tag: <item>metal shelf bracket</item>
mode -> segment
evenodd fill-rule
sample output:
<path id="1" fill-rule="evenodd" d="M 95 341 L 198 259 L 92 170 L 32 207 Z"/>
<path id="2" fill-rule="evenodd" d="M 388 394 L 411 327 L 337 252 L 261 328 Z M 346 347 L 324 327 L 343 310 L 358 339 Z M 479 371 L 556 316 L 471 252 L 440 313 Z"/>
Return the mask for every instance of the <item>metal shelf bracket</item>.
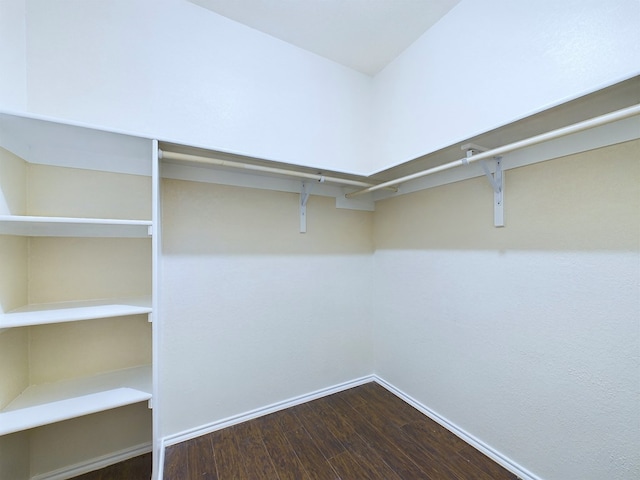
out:
<path id="1" fill-rule="evenodd" d="M 484 160 L 480 160 L 480 164 L 494 191 L 494 227 L 504 227 L 504 174 L 502 168 L 502 157 L 494 157 L 495 163 L 495 173 L 492 174 L 487 164 Z"/>
<path id="2" fill-rule="evenodd" d="M 305 181 L 302 184 L 300 196 L 300 233 L 307 233 L 307 210 L 306 208 L 309 197 L 309 193 L 307 189 L 307 185 Z"/>
<path id="3" fill-rule="evenodd" d="M 495 164 L 495 173 L 491 172 L 490 168 L 485 160 L 481 159 L 479 163 L 494 192 L 494 227 L 504 227 L 504 175 L 502 167 L 502 156 L 494 156 Z M 468 161 L 475 153 L 487 151 L 489 149 L 470 143 L 462 146 L 461 148 L 466 151 L 466 157 Z"/>

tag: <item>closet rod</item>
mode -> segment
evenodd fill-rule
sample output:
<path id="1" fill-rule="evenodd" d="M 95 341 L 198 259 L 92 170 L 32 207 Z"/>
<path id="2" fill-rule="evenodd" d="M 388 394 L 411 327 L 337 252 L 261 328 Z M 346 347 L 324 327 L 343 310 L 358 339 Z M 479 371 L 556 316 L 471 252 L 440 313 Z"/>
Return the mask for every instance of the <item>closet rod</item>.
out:
<path id="1" fill-rule="evenodd" d="M 498 156 L 513 151 L 554 139 L 621 120 L 640 114 L 640 104 L 616 111 L 539 135 L 480 153 L 412 174 L 346 194 L 345 197 L 350 198 L 377 190 L 397 185 L 404 182 L 433 174 L 480 160 Z"/>
<path id="2" fill-rule="evenodd" d="M 375 184 L 353 180 L 316 174 L 301 172 L 279 168 L 256 165 L 202 156 L 159 150 L 159 158 L 171 160 L 183 161 L 235 168 L 264 172 L 273 174 L 284 175 L 308 179 L 316 180 L 322 183 L 327 182 L 357 187 L 371 187 Z"/>

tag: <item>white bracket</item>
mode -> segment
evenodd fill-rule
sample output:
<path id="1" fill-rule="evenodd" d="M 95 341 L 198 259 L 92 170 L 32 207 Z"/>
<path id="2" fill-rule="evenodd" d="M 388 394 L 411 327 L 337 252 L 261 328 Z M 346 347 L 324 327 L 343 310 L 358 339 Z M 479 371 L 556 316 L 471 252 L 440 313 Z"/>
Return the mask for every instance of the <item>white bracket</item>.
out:
<path id="1" fill-rule="evenodd" d="M 502 157 L 495 157 L 495 173 L 492 174 L 487 164 L 484 160 L 480 160 L 480 164 L 494 191 L 494 227 L 504 227 L 504 176 L 502 168 Z"/>
<path id="2" fill-rule="evenodd" d="M 487 163 L 483 160 L 478 161 L 485 175 L 489 181 L 494 192 L 494 227 L 504 227 L 504 176 L 502 168 L 502 157 L 494 157 L 496 164 L 493 175 Z M 462 145 L 461 149 L 466 150 L 466 156 L 469 160 L 474 153 L 487 151 L 488 149 L 472 143 Z"/>
<path id="3" fill-rule="evenodd" d="M 300 196 L 300 233 L 306 233 L 307 229 L 307 210 L 306 208 L 309 197 L 309 194 L 307 190 L 307 185 L 303 181 Z"/>

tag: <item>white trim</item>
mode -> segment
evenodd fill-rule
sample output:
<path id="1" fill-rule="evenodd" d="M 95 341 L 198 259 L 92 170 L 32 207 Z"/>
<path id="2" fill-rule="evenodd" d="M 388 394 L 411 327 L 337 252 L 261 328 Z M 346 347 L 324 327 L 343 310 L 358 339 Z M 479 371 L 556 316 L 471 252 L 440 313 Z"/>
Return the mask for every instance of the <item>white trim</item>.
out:
<path id="1" fill-rule="evenodd" d="M 151 452 L 153 445 L 150 442 L 141 444 L 125 449 L 71 465 L 50 472 L 42 473 L 30 477 L 30 480 L 64 480 L 88 473 L 92 471 L 107 467 L 114 464 Z"/>
<path id="2" fill-rule="evenodd" d="M 292 398 L 217 421 L 164 437 L 162 440 L 164 447 L 169 446 L 201 436 L 228 427 L 250 420 L 307 402 L 352 388 L 375 380 L 375 376 L 369 375 L 360 378 Z"/>
<path id="3" fill-rule="evenodd" d="M 160 423 L 161 401 L 159 393 L 160 363 L 160 356 L 161 344 L 160 340 L 162 320 L 162 312 L 160 308 L 160 294 L 162 255 L 162 227 L 161 223 L 162 217 L 161 210 L 162 206 L 161 195 L 161 165 L 158 156 L 158 140 L 152 140 L 151 165 L 152 177 L 151 175 L 152 217 L 152 307 L 154 318 L 152 325 L 152 437 L 153 447 L 152 464 L 152 480 L 162 480 L 163 447 L 160 436 Z"/>
<path id="4" fill-rule="evenodd" d="M 492 447 L 439 414 L 388 382 L 377 375 L 373 375 L 373 380 L 380 385 L 399 398 L 415 408 L 469 444 L 518 477 L 523 480 L 543 480 Z"/>

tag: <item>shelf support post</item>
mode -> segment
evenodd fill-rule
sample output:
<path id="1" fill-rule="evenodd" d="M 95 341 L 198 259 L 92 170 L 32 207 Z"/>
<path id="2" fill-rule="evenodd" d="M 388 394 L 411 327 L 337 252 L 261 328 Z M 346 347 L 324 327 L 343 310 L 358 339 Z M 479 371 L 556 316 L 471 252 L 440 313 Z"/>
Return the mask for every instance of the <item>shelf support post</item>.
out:
<path id="1" fill-rule="evenodd" d="M 309 196 L 309 192 L 307 190 L 307 186 L 306 182 L 302 182 L 302 186 L 300 196 L 300 233 L 307 233 L 307 209 L 306 209 Z"/>

